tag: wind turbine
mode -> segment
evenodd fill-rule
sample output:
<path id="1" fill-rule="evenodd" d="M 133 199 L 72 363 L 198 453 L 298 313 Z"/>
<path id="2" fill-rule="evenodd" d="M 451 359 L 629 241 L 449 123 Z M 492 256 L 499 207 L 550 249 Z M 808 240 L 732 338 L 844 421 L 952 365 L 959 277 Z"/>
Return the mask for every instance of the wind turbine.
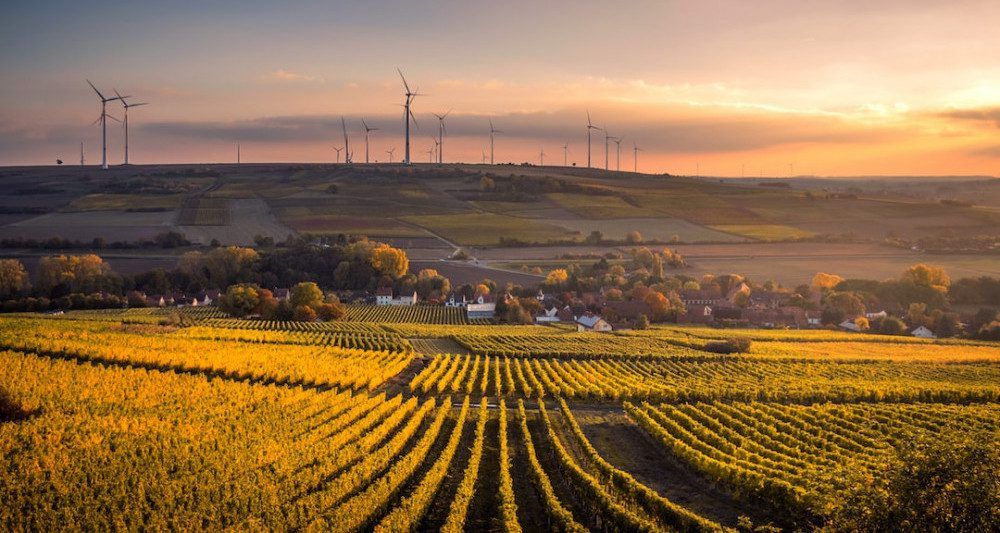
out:
<path id="1" fill-rule="evenodd" d="M 562 146 L 564 153 L 564 166 L 568 166 L 568 143 L 567 143 Z"/>
<path id="2" fill-rule="evenodd" d="M 431 147 L 433 148 L 429 148 L 426 152 L 428 155 L 429 159 L 429 163 L 433 163 L 433 156 L 435 152 L 435 148 Z"/>
<path id="3" fill-rule="evenodd" d="M 588 168 L 592 168 L 591 163 L 591 130 L 595 129 L 600 130 L 601 128 L 597 127 L 592 124 L 591 117 L 588 108 L 587 113 L 587 117 L 588 121 L 587 126 L 587 146 L 588 150 L 587 165 Z"/>
<path id="4" fill-rule="evenodd" d="M 492 119 L 490 119 L 490 165 L 494 165 L 494 144 L 495 134 L 499 133 L 503 133 L 503 131 L 495 129 L 493 122 L 492 124 Z"/>
<path id="5" fill-rule="evenodd" d="M 392 160 L 395 149 L 394 147 L 390 147 L 386 152 L 388 154 L 389 158 L 388 162 L 392 164 Z"/>
<path id="6" fill-rule="evenodd" d="M 605 171 L 609 170 L 609 141 L 615 137 L 609 135 L 606 126 L 601 130 L 604 132 L 605 146 Z"/>
<path id="7" fill-rule="evenodd" d="M 486 151 L 484 147 L 482 150 L 482 155 L 481 164 L 486 164 Z"/>
<path id="8" fill-rule="evenodd" d="M 129 165 L 129 147 L 128 110 L 131 108 L 149 104 L 145 102 L 133 104 L 127 103 L 126 98 L 120 95 L 116 89 L 115 92 L 116 95 L 123 105 L 124 115 L 123 120 L 125 135 L 124 165 Z"/>
<path id="9" fill-rule="evenodd" d="M 366 123 L 362 118 L 362 122 L 365 133 L 365 163 L 368 164 L 369 162 L 369 136 L 370 132 L 379 130 L 377 129 L 379 128 L 369 127 Z"/>
<path id="10" fill-rule="evenodd" d="M 241 159 L 240 144 L 238 141 L 236 144 L 236 151 L 237 159 L 236 163 L 239 164 L 241 163 Z"/>
<path id="11" fill-rule="evenodd" d="M 339 165 L 340 161 L 340 156 L 341 152 L 343 149 L 342 147 L 338 147 L 334 146 L 335 147 L 331 147 L 336 151 L 337 157 L 336 163 L 337 162 Z"/>
<path id="12" fill-rule="evenodd" d="M 84 146 L 84 142 L 82 140 L 80 143 L 80 167 L 85 166 Z"/>
<path id="13" fill-rule="evenodd" d="M 444 119 L 450 114 L 451 110 L 441 115 L 434 113 L 434 115 L 439 121 L 439 132 L 437 144 L 438 146 L 438 164 L 443 163 L 443 136 L 446 131 L 444 123 Z"/>
<path id="14" fill-rule="evenodd" d="M 621 147 L 621 143 L 625 136 L 612 139 L 616 144 L 617 148 L 616 147 L 617 152 L 616 159 L 616 171 L 620 171 L 620 163 Z"/>
<path id="15" fill-rule="evenodd" d="M 106 122 L 109 117 L 117 121 L 113 116 L 107 114 L 106 105 L 109 102 L 122 99 L 119 95 L 113 98 L 106 98 L 88 79 L 87 82 L 98 95 L 101 102 L 101 114 L 98 119 L 93 122 L 95 123 L 100 122 L 102 130 L 102 169 L 108 169 L 106 143 Z"/>
<path id="16" fill-rule="evenodd" d="M 441 153 L 440 144 L 438 140 L 432 137 L 432 141 L 434 144 L 434 149 L 437 156 L 438 161 L 440 161 L 440 155 Z"/>
<path id="17" fill-rule="evenodd" d="M 544 155 L 545 157 L 544 147 L 541 147 L 539 156 L 540 158 L 540 166 L 544 166 Z"/>
<path id="18" fill-rule="evenodd" d="M 416 119 L 411 110 L 411 104 L 414 98 L 421 94 L 411 91 L 400 69 L 396 68 L 403 82 L 405 90 L 404 119 L 405 141 L 405 145 L 404 164 L 408 165 L 411 163 L 410 152 L 410 119 L 413 120 L 414 126 L 418 127 Z"/>
<path id="19" fill-rule="evenodd" d="M 345 148 L 345 163 L 349 165 L 352 161 L 352 153 L 349 146 L 349 139 L 346 128 L 346 122 L 343 116 L 341 118 L 342 125 L 342 129 L 345 143 L 344 150 Z"/>
<path id="20" fill-rule="evenodd" d="M 638 147 L 634 141 L 633 143 L 633 155 L 634 169 L 633 171 L 637 173 L 637 153 L 640 151 L 644 151 Z"/>

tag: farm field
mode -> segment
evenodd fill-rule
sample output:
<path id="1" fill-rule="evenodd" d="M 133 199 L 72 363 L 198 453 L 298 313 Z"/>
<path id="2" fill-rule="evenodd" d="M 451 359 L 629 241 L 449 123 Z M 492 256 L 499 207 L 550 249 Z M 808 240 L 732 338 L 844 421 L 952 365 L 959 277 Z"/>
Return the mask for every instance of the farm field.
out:
<path id="1" fill-rule="evenodd" d="M 208 528 L 496 531 L 510 529 L 720 531 L 746 520 L 791 530 L 819 525 L 842 501 L 835 478 L 866 472 L 917 433 L 928 436 L 995 435 L 1000 428 L 1000 345 L 810 331 L 719 330 L 670 326 L 613 335 L 578 333 L 566 328 L 465 323 L 451 308 L 351 306 L 343 322 L 276 322 L 230 318 L 212 307 L 182 310 L 195 324 L 182 328 L 162 323 L 168 309 L 82 311 L 56 315 L 0 315 L 0 468 L 13 475 L 0 476 L 0 524 L 6 530 L 158 526 L 169 529 Z M 755 340 L 749 354 L 719 355 L 701 350 L 707 340 L 736 334 Z"/>

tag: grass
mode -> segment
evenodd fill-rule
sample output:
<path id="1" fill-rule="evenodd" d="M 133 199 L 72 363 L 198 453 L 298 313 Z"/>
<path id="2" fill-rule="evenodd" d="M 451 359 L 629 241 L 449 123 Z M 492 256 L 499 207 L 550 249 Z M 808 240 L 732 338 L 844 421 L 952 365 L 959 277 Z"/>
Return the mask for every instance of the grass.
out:
<path id="1" fill-rule="evenodd" d="M 582 217 L 605 219 L 639 217 L 655 217 L 661 214 L 654 210 L 630 204 L 620 197 L 611 195 L 593 195 L 570 193 L 551 193 L 547 195 L 553 202 Z"/>
<path id="2" fill-rule="evenodd" d="M 722 225 L 712 225 L 711 228 L 721 231 L 764 241 L 777 241 L 807 238 L 815 235 L 811 232 L 790 226 L 777 224 L 724 224 Z"/>
<path id="3" fill-rule="evenodd" d="M 132 209 L 167 210 L 175 209 L 179 207 L 184 197 L 183 195 L 147 195 L 125 194 L 112 194 L 97 193 L 84 196 L 75 200 L 68 206 L 67 211 L 123 211 Z"/>
<path id="4" fill-rule="evenodd" d="M 280 217 L 291 227 L 297 231 L 318 234 L 341 234 L 366 235 L 374 237 L 425 237 L 429 235 L 422 229 L 403 224 L 393 219 L 386 218 L 331 215 L 297 216 L 284 216 Z"/>
<path id="5" fill-rule="evenodd" d="M 544 242 L 552 240 L 574 239 L 580 236 L 561 227 L 529 219 L 524 219 L 488 213 L 469 213 L 467 214 L 406 216 L 403 220 L 416 224 L 457 243 L 464 245 L 496 245 L 502 237 L 512 238 L 528 242 Z"/>

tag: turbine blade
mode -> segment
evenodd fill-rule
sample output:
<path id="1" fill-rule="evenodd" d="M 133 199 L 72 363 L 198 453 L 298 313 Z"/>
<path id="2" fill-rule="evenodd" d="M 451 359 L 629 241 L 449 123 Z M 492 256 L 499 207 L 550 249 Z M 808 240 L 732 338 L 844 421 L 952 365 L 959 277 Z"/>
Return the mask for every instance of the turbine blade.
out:
<path id="1" fill-rule="evenodd" d="M 96 88 L 92 82 L 88 79 L 87 82 L 98 95 L 104 101 L 104 97 L 102 93 Z"/>
<path id="2" fill-rule="evenodd" d="M 399 68 L 397 66 L 397 71 L 399 74 L 404 84 L 405 89 L 408 94 L 410 93 L 410 90 L 403 74 Z"/>

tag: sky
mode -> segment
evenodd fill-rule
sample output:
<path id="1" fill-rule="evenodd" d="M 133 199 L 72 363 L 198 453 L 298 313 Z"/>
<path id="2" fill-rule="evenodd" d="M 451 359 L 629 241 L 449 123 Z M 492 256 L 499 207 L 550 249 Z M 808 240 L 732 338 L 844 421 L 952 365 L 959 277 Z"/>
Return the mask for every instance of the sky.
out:
<path id="1" fill-rule="evenodd" d="M 495 161 L 538 163 L 544 149 L 546 163 L 587 165 L 587 114 L 621 144 L 609 142 L 609 167 L 645 172 L 729 176 L 1000 175 L 1000 1 L 801 0 L 672 2 L 520 1 L 194 1 L 154 2 L 7 0 L 0 9 L 0 165 L 77 163 L 82 140 L 88 165 L 100 162 L 100 102 L 85 80 L 110 94 L 116 89 L 147 105 L 130 111 L 130 158 L 133 163 L 233 162 L 238 141 L 244 162 L 328 162 L 337 158 L 333 146 L 344 146 L 339 119 L 346 118 L 354 161 L 365 160 L 361 118 L 376 129 L 369 140 L 371 161 L 403 157 L 402 86 L 396 67 L 423 96 L 415 98 L 411 158 L 425 162 L 438 130 L 434 113 L 449 112 L 443 153 L 446 162 L 479 162 L 489 150 L 489 120 L 496 124 Z M 108 162 L 121 163 L 124 137 L 120 123 L 108 125 Z M 594 132 L 592 165 L 605 166 L 605 132 Z M 120 120 L 122 106 L 112 101 L 108 110 Z"/>

